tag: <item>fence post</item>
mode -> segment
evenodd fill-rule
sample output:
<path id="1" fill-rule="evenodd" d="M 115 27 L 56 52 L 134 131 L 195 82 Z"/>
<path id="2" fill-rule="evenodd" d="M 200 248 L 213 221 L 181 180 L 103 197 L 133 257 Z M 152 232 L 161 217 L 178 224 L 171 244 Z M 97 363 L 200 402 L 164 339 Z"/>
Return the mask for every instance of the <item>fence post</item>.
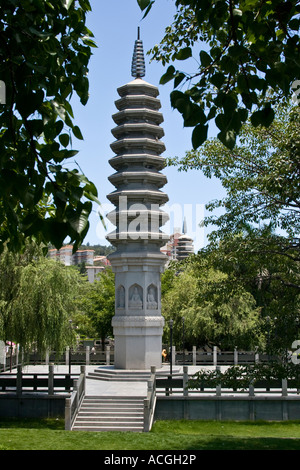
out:
<path id="1" fill-rule="evenodd" d="M 287 379 L 282 379 L 282 396 L 286 396 L 288 395 L 287 388 Z"/>
<path id="2" fill-rule="evenodd" d="M 238 351 L 236 347 L 234 349 L 234 365 L 238 365 Z"/>
<path id="3" fill-rule="evenodd" d="M 215 345 L 213 348 L 213 362 L 214 366 L 217 366 L 217 348 Z"/>
<path id="4" fill-rule="evenodd" d="M 110 345 L 106 346 L 106 365 L 110 365 L 110 346 L 108 346 Z"/>
<path id="5" fill-rule="evenodd" d="M 255 363 L 259 363 L 259 353 L 257 352 L 255 352 Z"/>
<path id="6" fill-rule="evenodd" d="M 76 410 L 78 409 L 79 403 L 79 393 L 78 380 L 74 380 L 73 383 L 73 392 L 75 392 L 75 398 Z"/>
<path id="7" fill-rule="evenodd" d="M 255 395 L 253 383 L 251 382 L 249 385 L 249 396 L 254 397 Z"/>
<path id="8" fill-rule="evenodd" d="M 17 344 L 16 347 L 16 363 L 18 366 L 19 362 L 19 346 L 21 345 Z"/>
<path id="9" fill-rule="evenodd" d="M 48 394 L 50 395 L 54 395 L 54 365 L 52 364 L 49 365 L 48 383 Z"/>
<path id="10" fill-rule="evenodd" d="M 220 397 L 221 395 L 221 383 L 220 383 L 216 385 L 216 396 Z M 220 366 L 217 366 L 216 364 L 216 370 L 220 375 Z"/>
<path id="11" fill-rule="evenodd" d="M 22 395 L 22 365 L 19 364 L 17 367 L 17 394 L 18 396 Z"/>
<path id="12" fill-rule="evenodd" d="M 149 414 L 150 404 L 150 400 L 147 398 L 145 398 L 144 401 L 144 432 L 149 432 L 150 424 L 150 418 Z"/>
<path id="13" fill-rule="evenodd" d="M 183 366 L 183 394 L 184 396 L 188 396 L 188 390 L 187 386 L 188 384 L 188 366 Z"/>
<path id="14" fill-rule="evenodd" d="M 49 365 L 49 349 L 46 350 L 45 360 L 45 364 L 48 365 Z"/>
<path id="15" fill-rule="evenodd" d="M 196 346 L 193 346 L 193 366 L 196 366 Z"/>
<path id="16" fill-rule="evenodd" d="M 85 394 L 86 386 L 86 367 L 85 365 L 81 365 L 80 369 L 81 373 L 82 376 L 83 374 L 83 386 L 84 392 Z"/>
<path id="17" fill-rule="evenodd" d="M 70 348 L 71 347 L 67 346 L 65 352 L 65 363 L 68 367 L 70 360 Z"/>
<path id="18" fill-rule="evenodd" d="M 86 365 L 89 365 L 90 363 L 90 346 L 86 346 Z"/>
<path id="19" fill-rule="evenodd" d="M 172 353 L 171 351 L 172 357 L 172 364 L 175 365 L 176 361 L 176 346 L 172 346 Z"/>
<path id="20" fill-rule="evenodd" d="M 65 430 L 70 431 L 71 431 L 71 398 L 66 398 L 65 401 Z"/>

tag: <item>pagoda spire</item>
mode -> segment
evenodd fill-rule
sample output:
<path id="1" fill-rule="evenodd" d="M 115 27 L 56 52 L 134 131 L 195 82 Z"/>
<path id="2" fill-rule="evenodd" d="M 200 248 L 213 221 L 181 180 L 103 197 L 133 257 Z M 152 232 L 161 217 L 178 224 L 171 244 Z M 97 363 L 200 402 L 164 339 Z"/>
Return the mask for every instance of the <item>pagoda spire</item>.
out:
<path id="1" fill-rule="evenodd" d="M 138 36 L 136 41 L 135 42 L 133 55 L 132 62 L 131 72 L 132 76 L 136 78 L 140 78 L 145 76 L 145 63 L 143 47 L 143 43 L 141 39 L 140 38 L 140 29 L 138 26 Z"/>

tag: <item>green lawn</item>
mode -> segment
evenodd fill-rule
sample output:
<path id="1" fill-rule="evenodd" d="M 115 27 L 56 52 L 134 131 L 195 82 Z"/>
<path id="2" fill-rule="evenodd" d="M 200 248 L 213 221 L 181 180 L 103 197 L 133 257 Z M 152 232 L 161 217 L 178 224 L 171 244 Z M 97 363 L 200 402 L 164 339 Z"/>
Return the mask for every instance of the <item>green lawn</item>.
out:
<path id="1" fill-rule="evenodd" d="M 0 450 L 167 450 L 171 451 L 190 450 L 300 450 L 300 422 L 223 422 L 189 421 L 156 421 L 150 433 L 135 433 L 105 432 L 101 433 L 83 432 L 72 432 L 64 431 L 64 425 L 63 420 L 52 420 L 35 421 L 31 420 L 0 420 Z"/>

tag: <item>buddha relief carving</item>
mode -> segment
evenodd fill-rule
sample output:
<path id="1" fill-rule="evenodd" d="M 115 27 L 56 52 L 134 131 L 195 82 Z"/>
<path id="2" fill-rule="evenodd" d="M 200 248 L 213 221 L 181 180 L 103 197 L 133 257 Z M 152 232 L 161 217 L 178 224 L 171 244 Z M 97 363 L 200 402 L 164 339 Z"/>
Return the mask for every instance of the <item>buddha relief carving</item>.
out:
<path id="1" fill-rule="evenodd" d="M 152 284 L 148 287 L 147 294 L 147 309 L 151 309 L 154 310 L 158 308 L 157 295 L 157 287 L 153 284 Z"/>
<path id="2" fill-rule="evenodd" d="M 129 307 L 131 308 L 138 309 L 142 309 L 143 305 L 143 291 L 142 287 L 137 284 L 135 284 L 129 288 Z"/>

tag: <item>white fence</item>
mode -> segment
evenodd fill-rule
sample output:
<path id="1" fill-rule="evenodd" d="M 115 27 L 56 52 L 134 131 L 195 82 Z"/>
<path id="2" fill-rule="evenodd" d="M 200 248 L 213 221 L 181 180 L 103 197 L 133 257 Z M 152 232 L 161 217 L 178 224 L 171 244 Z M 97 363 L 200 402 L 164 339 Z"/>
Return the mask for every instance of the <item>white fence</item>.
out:
<path id="1" fill-rule="evenodd" d="M 50 364 L 50 363 L 71 365 L 69 364 L 88 365 L 98 364 L 109 365 L 114 365 L 114 348 L 107 345 L 105 351 L 100 350 L 87 346 L 79 350 L 71 350 L 68 347 L 62 355 L 58 355 L 54 352 L 49 352 L 42 356 L 39 352 L 34 352 L 29 355 L 23 355 L 17 347 L 13 355 L 8 351 L 0 363 L 0 371 L 8 370 L 18 364 Z M 236 349 L 233 351 L 222 351 L 215 347 L 208 351 L 204 351 L 194 346 L 191 351 L 187 350 L 183 351 L 176 351 L 175 345 L 172 348 L 172 365 L 211 365 L 215 366 L 220 365 L 234 365 L 261 362 L 266 362 L 271 358 L 266 354 L 258 353 L 254 351 L 239 351 Z"/>

